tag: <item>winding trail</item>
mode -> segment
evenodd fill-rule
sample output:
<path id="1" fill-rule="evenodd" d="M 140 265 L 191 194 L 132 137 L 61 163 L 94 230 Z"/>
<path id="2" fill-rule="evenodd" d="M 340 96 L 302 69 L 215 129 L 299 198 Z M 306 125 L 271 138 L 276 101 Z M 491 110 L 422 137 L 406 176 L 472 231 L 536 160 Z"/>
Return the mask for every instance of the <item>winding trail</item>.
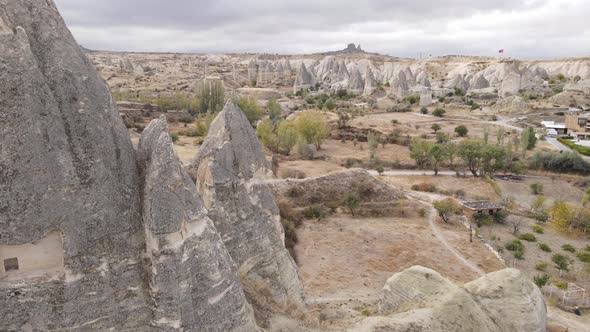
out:
<path id="1" fill-rule="evenodd" d="M 436 209 L 432 206 L 430 210 L 428 221 L 432 231 L 439 242 L 450 252 L 462 263 L 469 268 L 481 276 L 485 275 L 485 271 L 470 261 L 452 246 L 448 242 L 436 224 L 436 219 L 437 213 Z M 426 203 L 432 205 L 433 200 L 445 198 L 441 196 L 436 194 L 416 193 L 408 193 L 408 197 L 409 196 L 418 200 Z"/>

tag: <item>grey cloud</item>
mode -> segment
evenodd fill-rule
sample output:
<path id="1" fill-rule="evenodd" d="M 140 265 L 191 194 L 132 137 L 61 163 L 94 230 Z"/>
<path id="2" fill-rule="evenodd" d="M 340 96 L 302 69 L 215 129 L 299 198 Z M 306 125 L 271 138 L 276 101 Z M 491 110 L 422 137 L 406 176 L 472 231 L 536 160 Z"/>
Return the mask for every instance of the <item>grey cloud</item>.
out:
<path id="1" fill-rule="evenodd" d="M 341 48 L 348 42 L 361 43 L 365 49 L 399 56 L 416 56 L 420 53 L 492 55 L 496 47 L 511 48 L 513 56 L 535 58 L 570 55 L 574 56 L 587 55 L 590 38 L 584 15 L 590 11 L 590 4 L 583 0 L 495 0 L 491 1 L 451 0 L 438 1 L 430 0 L 403 1 L 395 0 L 323 0 L 276 1 L 268 0 L 234 1 L 224 0 L 211 1 L 103 0 L 55 0 L 66 21 L 81 44 L 89 48 L 137 51 L 307 53 Z M 562 47 L 557 50 L 552 45 Z"/>

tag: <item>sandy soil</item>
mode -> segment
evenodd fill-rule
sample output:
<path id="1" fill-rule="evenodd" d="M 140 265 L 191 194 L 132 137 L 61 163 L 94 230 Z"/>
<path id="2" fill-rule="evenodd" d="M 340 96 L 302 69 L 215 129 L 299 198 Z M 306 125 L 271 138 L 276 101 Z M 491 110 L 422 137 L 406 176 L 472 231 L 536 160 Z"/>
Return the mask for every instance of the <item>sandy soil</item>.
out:
<path id="1" fill-rule="evenodd" d="M 530 208 L 536 199 L 536 196 L 531 194 L 530 184 L 537 183 L 542 184 L 544 188 L 543 195 L 547 197 L 545 207 L 551 206 L 555 200 L 564 200 L 575 204 L 579 204 L 582 201 L 584 194 L 583 188 L 577 187 L 565 180 L 554 178 L 528 178 L 521 181 L 507 181 L 498 179 L 497 181 L 506 197 L 511 197 L 523 207 L 526 208 Z"/>
<path id="2" fill-rule="evenodd" d="M 360 219 L 339 215 L 321 221 L 307 220 L 298 231 L 299 242 L 296 249 L 301 274 L 309 299 L 322 298 L 339 299 L 355 297 L 368 298 L 375 297 L 391 275 L 414 265 L 422 265 L 436 270 L 460 284 L 478 277 L 478 273 L 461 263 L 436 237 L 426 218 L 366 218 Z M 438 224 L 444 236 L 462 252 L 470 255 L 474 263 L 488 272 L 502 268 L 501 263 L 480 243 L 469 244 L 466 230 L 459 225 L 444 225 Z"/>

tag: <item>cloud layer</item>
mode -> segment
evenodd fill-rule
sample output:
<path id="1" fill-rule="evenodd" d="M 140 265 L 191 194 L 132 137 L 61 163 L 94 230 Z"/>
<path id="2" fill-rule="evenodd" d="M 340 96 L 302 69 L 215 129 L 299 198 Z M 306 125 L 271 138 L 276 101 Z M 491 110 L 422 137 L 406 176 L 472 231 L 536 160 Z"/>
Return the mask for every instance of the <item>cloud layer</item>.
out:
<path id="1" fill-rule="evenodd" d="M 150 0 L 54 0 L 80 44 L 92 49 L 130 51 L 200 52 L 255 52 L 297 54 L 341 49 L 349 42 L 360 43 L 365 50 L 403 57 L 433 56 L 455 54 L 495 56 L 498 49 L 506 49 L 506 55 L 521 58 L 548 58 L 590 55 L 590 26 L 586 22 L 590 7 L 590 0 L 490 0 L 484 1 L 462 0 L 417 0 L 411 1 L 389 0 L 300 0 L 296 1 L 262 0 L 237 1 L 221 0 L 176 0 L 172 1 Z"/>

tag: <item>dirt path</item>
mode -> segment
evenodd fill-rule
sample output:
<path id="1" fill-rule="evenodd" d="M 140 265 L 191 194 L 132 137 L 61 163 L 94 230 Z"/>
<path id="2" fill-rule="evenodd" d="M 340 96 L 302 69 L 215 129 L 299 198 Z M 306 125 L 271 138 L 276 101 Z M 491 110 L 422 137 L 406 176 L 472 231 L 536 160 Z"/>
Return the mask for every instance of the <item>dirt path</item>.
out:
<path id="1" fill-rule="evenodd" d="M 440 243 L 460 261 L 466 266 L 481 276 L 485 275 L 485 271 L 480 268 L 476 265 L 471 262 L 451 245 L 448 242 L 436 224 L 436 220 L 437 212 L 435 208 L 431 207 L 429 216 L 428 221 L 431 228 L 435 236 Z M 417 193 L 415 194 L 409 194 L 409 196 L 412 196 L 417 199 L 430 205 L 435 200 L 443 199 L 445 197 L 435 194 Z"/>

